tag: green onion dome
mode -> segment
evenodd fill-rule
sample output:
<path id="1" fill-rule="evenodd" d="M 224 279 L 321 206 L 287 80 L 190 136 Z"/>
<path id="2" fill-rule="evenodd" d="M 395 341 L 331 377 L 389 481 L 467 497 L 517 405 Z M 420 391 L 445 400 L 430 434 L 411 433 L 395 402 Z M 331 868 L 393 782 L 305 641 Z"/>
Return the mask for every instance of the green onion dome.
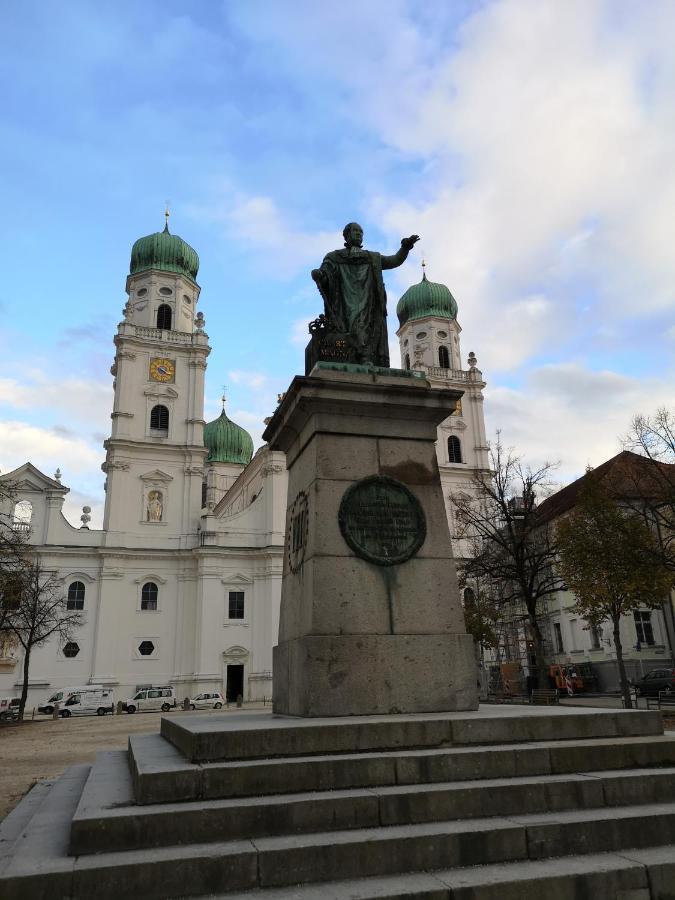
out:
<path id="1" fill-rule="evenodd" d="M 428 281 L 424 273 L 421 282 L 410 287 L 401 297 L 397 305 L 396 312 L 401 326 L 410 320 L 434 316 L 444 318 L 455 319 L 458 311 L 457 303 L 450 291 L 445 285 Z"/>
<path id="2" fill-rule="evenodd" d="M 253 455 L 253 440 L 247 431 L 229 419 L 224 409 L 216 420 L 205 424 L 203 435 L 204 445 L 209 451 L 206 462 L 216 462 L 237 463 L 246 465 L 250 462 Z"/>
<path id="3" fill-rule="evenodd" d="M 130 274 L 133 275 L 146 270 L 153 269 L 180 274 L 195 282 L 199 266 L 199 257 L 195 250 L 177 235 L 172 235 L 169 231 L 167 222 L 164 230 L 138 239 L 134 244 L 131 251 Z"/>

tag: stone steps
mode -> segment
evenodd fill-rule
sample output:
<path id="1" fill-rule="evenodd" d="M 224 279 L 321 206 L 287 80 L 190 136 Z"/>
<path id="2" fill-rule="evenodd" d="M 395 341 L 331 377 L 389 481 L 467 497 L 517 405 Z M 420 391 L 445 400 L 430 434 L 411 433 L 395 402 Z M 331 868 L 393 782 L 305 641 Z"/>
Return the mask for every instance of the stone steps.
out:
<path id="1" fill-rule="evenodd" d="M 261 759 L 402 749 L 433 748 L 521 743 L 531 741 L 557 741 L 662 734 L 663 728 L 659 711 L 643 711 L 549 708 L 542 715 L 539 707 L 502 707 L 494 713 L 486 705 L 477 717 L 466 713 L 388 716 L 345 716 L 338 719 L 297 719 L 263 713 L 246 715 L 239 720 L 237 729 L 225 728 L 219 717 L 162 718 L 161 735 L 178 749 L 188 761 L 194 763 L 227 760 Z"/>
<path id="2" fill-rule="evenodd" d="M 248 890 L 364 878 L 439 871 L 462 869 L 546 858 L 552 872 L 561 872 L 552 859 L 611 850 L 616 852 L 658 847 L 675 841 L 675 803 L 603 810 L 589 810 L 373 828 L 168 847 L 84 856 L 68 856 L 64 847 L 44 832 L 54 833 L 57 818 L 64 818 L 63 792 L 56 783 L 47 801 L 49 818 L 29 825 L 0 881 L 3 899 L 63 897 L 115 900 L 120 896 L 163 898 L 223 893 L 236 896 Z M 664 857 L 673 861 L 672 846 Z"/>
<path id="3" fill-rule="evenodd" d="M 675 735 L 544 741 L 496 746 L 458 747 L 319 755 L 274 759 L 259 759 L 214 763 L 188 763 L 176 747 L 156 735 L 130 735 L 129 751 L 136 801 L 142 804 L 225 798 L 392 785 L 511 777 L 519 775 L 555 775 L 586 771 L 653 767 L 675 764 Z"/>
<path id="4" fill-rule="evenodd" d="M 0 828 L 0 895 L 4 900 L 68 898 L 72 900 L 208 896 L 268 900 L 326 898 L 444 898 L 582 900 L 617 896 L 625 900 L 664 900 L 671 895 L 675 853 L 675 735 L 662 735 L 659 714 L 595 710 L 581 714 L 543 710 L 507 711 L 502 717 L 522 740 L 501 742 L 504 726 L 490 709 L 471 714 L 320 722 L 294 721 L 266 715 L 271 752 L 287 746 L 290 756 L 261 758 L 263 719 L 235 715 L 190 719 L 188 753 L 199 756 L 209 746 L 226 755 L 215 762 L 189 762 L 175 746 L 157 735 L 132 738 L 129 752 L 100 753 L 93 766 L 72 766 L 57 782 L 32 791 Z M 224 797 L 203 796 L 205 791 L 230 793 Z M 487 742 L 486 726 L 496 732 L 492 743 Z M 327 752 L 330 737 L 339 752 Z"/>
<path id="5" fill-rule="evenodd" d="M 519 777 L 472 781 L 390 786 L 217 800 L 208 803 L 197 801 L 139 806 L 134 804 L 131 780 L 123 752 L 100 754 L 91 771 L 72 822 L 70 852 L 76 854 L 157 847 L 190 842 L 202 843 L 288 834 L 297 834 L 484 817 L 487 810 L 494 816 L 564 810 L 596 808 L 675 801 L 675 766 L 670 768 Z"/>
<path id="6" fill-rule="evenodd" d="M 545 897 L 549 900 L 648 900 L 654 899 L 665 900 L 672 896 L 672 885 L 675 878 L 675 862 L 671 845 L 638 850 L 521 862 L 500 863 L 483 866 L 353 880 L 338 881 L 263 890 L 254 890 L 238 895 L 243 900 L 526 900 L 540 900 Z M 231 900 L 232 894 L 211 895 L 210 900 Z"/>

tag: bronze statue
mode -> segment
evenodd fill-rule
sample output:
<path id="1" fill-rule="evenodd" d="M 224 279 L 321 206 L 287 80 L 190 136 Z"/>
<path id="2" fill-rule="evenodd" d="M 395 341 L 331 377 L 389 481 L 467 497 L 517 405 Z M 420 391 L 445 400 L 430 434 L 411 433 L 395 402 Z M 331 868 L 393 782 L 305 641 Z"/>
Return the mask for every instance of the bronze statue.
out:
<path id="1" fill-rule="evenodd" d="M 312 333 L 313 340 L 322 340 L 323 346 L 318 358 L 332 358 L 360 364 L 389 367 L 389 357 L 386 318 L 386 292 L 382 275 L 382 270 L 396 268 L 403 263 L 419 238 L 416 234 L 402 239 L 399 251 L 391 257 L 363 249 L 363 228 L 353 221 L 344 227 L 345 248 L 330 252 L 325 256 L 320 268 L 311 273 L 324 301 L 325 313 L 324 321 L 320 323 L 321 335 L 317 334 L 317 327 Z M 336 346 L 341 353 L 330 351 Z"/>

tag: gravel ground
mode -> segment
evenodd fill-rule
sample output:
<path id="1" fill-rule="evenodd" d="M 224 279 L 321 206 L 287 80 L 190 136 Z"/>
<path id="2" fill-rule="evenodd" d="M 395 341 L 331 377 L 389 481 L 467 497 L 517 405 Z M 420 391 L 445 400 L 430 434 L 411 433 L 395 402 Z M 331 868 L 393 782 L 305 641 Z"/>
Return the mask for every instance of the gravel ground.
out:
<path id="1" fill-rule="evenodd" d="M 198 713 L 179 710 L 172 713 L 142 713 L 100 717 L 86 716 L 56 720 L 46 717 L 37 718 L 33 721 L 0 725 L 0 821 L 9 813 L 35 782 L 60 775 L 71 764 L 92 762 L 100 750 L 126 749 L 129 734 L 158 732 L 162 716 L 190 716 Z M 199 714 L 227 714 L 227 710 L 198 710 Z M 245 708 L 262 708 L 262 704 L 245 704 Z"/>

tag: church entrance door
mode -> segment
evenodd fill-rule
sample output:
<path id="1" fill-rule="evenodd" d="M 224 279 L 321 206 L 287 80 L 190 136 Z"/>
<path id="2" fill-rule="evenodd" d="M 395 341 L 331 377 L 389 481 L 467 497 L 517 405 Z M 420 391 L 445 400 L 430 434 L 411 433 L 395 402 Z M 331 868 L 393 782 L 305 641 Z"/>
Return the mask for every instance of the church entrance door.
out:
<path id="1" fill-rule="evenodd" d="M 238 695 L 243 697 L 244 677 L 244 664 L 227 664 L 226 687 L 226 702 L 231 703 L 236 702 Z"/>

